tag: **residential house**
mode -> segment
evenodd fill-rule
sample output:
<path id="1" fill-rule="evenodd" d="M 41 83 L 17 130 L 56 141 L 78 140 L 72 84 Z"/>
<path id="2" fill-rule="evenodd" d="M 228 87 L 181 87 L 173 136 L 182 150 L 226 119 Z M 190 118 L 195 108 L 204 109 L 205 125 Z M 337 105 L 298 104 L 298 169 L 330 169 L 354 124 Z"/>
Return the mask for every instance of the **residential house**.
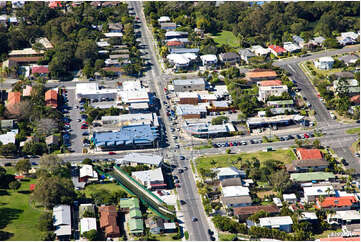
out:
<path id="1" fill-rule="evenodd" d="M 89 165 L 83 164 L 79 171 L 80 173 L 79 178 L 79 182 L 83 182 L 98 181 L 98 176 L 97 172 L 93 169 L 92 165 Z"/>
<path id="2" fill-rule="evenodd" d="M 109 23 L 108 26 L 109 32 L 114 33 L 121 33 L 123 29 L 123 25 L 120 23 Z"/>
<path id="3" fill-rule="evenodd" d="M 249 189 L 248 187 L 238 186 L 228 186 L 222 188 L 222 196 L 221 200 L 224 205 L 228 208 L 238 207 L 245 206 L 249 206 L 252 204 L 252 200 L 249 194 Z"/>
<path id="4" fill-rule="evenodd" d="M 80 221 L 80 231 L 82 235 L 86 232 L 87 232 L 91 230 L 97 230 L 97 225 L 96 218 L 90 218 L 86 217 L 88 218 L 81 218 Z"/>
<path id="5" fill-rule="evenodd" d="M 296 153 L 299 159 L 302 160 L 312 160 L 323 159 L 323 156 L 320 150 L 318 149 L 313 149 L 297 148 L 296 151 Z"/>
<path id="6" fill-rule="evenodd" d="M 281 85 L 279 86 L 260 86 L 259 89 L 258 100 L 261 101 L 266 102 L 267 100 L 270 96 L 282 96 L 283 93 L 288 93 L 288 87 L 285 85 Z"/>
<path id="7" fill-rule="evenodd" d="M 280 86 L 282 85 L 282 81 L 280 80 L 264 80 L 266 81 L 261 81 L 257 82 L 257 86 Z"/>
<path id="8" fill-rule="evenodd" d="M 117 210 L 115 206 L 111 205 L 109 206 L 103 206 L 99 207 L 100 219 L 99 218 L 100 223 L 100 227 L 104 232 L 106 237 L 119 237 L 120 235 L 120 231 L 117 222 Z"/>
<path id="9" fill-rule="evenodd" d="M 187 38 L 188 36 L 188 32 L 174 31 L 167 31 L 165 34 L 165 39 L 167 40 L 176 39 L 174 38 L 180 39 Z"/>
<path id="10" fill-rule="evenodd" d="M 160 23 L 165 23 L 170 22 L 170 18 L 167 16 L 161 16 L 158 20 L 159 23 L 162 24 Z"/>
<path id="11" fill-rule="evenodd" d="M 258 56 L 263 56 L 268 54 L 269 52 L 270 54 L 270 49 L 268 48 L 263 48 L 262 46 L 258 45 L 254 46 L 251 46 L 250 50 L 256 54 Z"/>
<path id="12" fill-rule="evenodd" d="M 36 41 L 34 42 L 39 43 L 44 46 L 44 48 L 48 50 L 49 49 L 55 48 L 54 47 L 51 43 L 46 37 L 41 37 L 43 38 L 38 38 L 34 40 Z"/>
<path id="13" fill-rule="evenodd" d="M 153 154 L 139 153 L 129 153 L 122 158 L 116 160 L 116 163 L 122 165 L 129 165 L 133 166 L 140 165 L 140 164 L 147 165 L 151 167 L 161 167 L 163 162 L 163 157 L 158 155 Z"/>
<path id="14" fill-rule="evenodd" d="M 340 36 L 335 38 L 337 39 L 337 40 L 339 44 L 343 46 L 347 45 L 351 45 L 356 43 L 356 40 L 350 37 L 346 37 Z"/>
<path id="15" fill-rule="evenodd" d="M 323 171 L 328 167 L 329 163 L 329 162 L 323 159 L 308 159 L 304 160 L 295 160 L 291 163 L 293 164 L 286 164 L 287 171 L 290 173 L 297 172 L 308 172 L 312 170 L 313 171 Z"/>
<path id="16" fill-rule="evenodd" d="M 293 100 L 280 100 L 278 101 L 267 101 L 267 106 L 272 107 L 279 108 L 283 107 L 287 108 L 288 107 L 293 107 L 294 103 Z"/>
<path id="17" fill-rule="evenodd" d="M 57 108 L 58 104 L 58 94 L 57 90 L 49 90 L 45 92 L 45 100 L 46 106 L 49 106 L 53 108 Z"/>
<path id="18" fill-rule="evenodd" d="M 144 220 L 140 219 L 131 218 L 130 220 L 129 218 L 128 225 L 129 229 L 129 233 L 135 236 L 141 236 L 143 234 L 144 228 L 143 221 Z"/>
<path id="19" fill-rule="evenodd" d="M 226 64 L 235 64 L 239 62 L 240 58 L 241 57 L 237 54 L 233 52 L 226 52 L 228 53 L 223 53 L 219 54 L 219 60 Z"/>
<path id="20" fill-rule="evenodd" d="M 171 30 L 175 30 L 176 28 L 176 23 L 168 22 L 164 23 L 160 23 L 161 29 L 164 30 L 168 30 L 166 31 Z"/>
<path id="21" fill-rule="evenodd" d="M 234 167 L 224 167 L 220 168 L 216 168 L 213 170 L 217 172 L 217 177 L 219 181 L 222 181 L 228 179 L 234 178 L 238 178 L 245 177 L 245 172 Z"/>
<path id="22" fill-rule="evenodd" d="M 33 75 L 46 76 L 49 74 L 49 70 L 47 65 L 43 65 L 41 66 L 37 65 L 33 65 L 31 71 L 31 72 Z"/>
<path id="23" fill-rule="evenodd" d="M 238 53 L 241 59 L 243 60 L 248 64 L 249 64 L 249 60 L 253 57 L 257 56 L 256 55 L 248 49 L 242 49 L 238 51 Z"/>
<path id="24" fill-rule="evenodd" d="M 302 48 L 296 44 L 291 42 L 284 42 L 283 45 L 283 47 L 286 51 L 291 53 L 294 52 L 300 51 Z"/>
<path id="25" fill-rule="evenodd" d="M 290 175 L 290 179 L 298 183 L 322 181 L 331 181 L 335 179 L 335 175 L 331 172 L 308 172 L 304 173 L 293 173 Z"/>
<path id="26" fill-rule="evenodd" d="M 49 146 L 58 146 L 60 143 L 60 136 L 56 135 L 49 135 L 51 136 L 47 136 L 45 140 L 45 143 Z"/>
<path id="27" fill-rule="evenodd" d="M 315 38 L 309 41 L 308 45 L 321 46 L 322 46 L 324 42 L 326 39 L 324 37 L 320 36 L 319 37 L 315 37 Z"/>
<path id="28" fill-rule="evenodd" d="M 293 222 L 291 217 L 289 216 L 278 216 L 276 217 L 270 217 L 260 218 L 259 221 L 259 225 L 260 227 L 264 227 L 272 229 L 278 229 L 281 231 L 287 232 L 288 233 L 292 232 L 292 228 Z"/>
<path id="29" fill-rule="evenodd" d="M 163 168 L 155 168 L 157 169 L 149 170 L 132 172 L 132 177 L 134 178 L 147 188 L 152 190 L 159 189 L 164 189 L 168 186 L 167 185 L 164 180 L 162 169 Z"/>
<path id="30" fill-rule="evenodd" d="M 164 225 L 163 232 L 166 233 L 176 233 L 177 231 L 177 227 L 176 223 L 172 222 L 168 222 L 163 224 Z"/>
<path id="31" fill-rule="evenodd" d="M 359 56 L 352 54 L 347 54 L 349 55 L 345 55 L 338 58 L 341 62 L 342 61 L 348 66 L 352 64 L 357 64 L 355 63 L 359 60 Z"/>
<path id="32" fill-rule="evenodd" d="M 350 99 L 350 102 L 354 105 L 360 105 L 360 95 L 354 95 L 356 96 L 352 96 Z"/>
<path id="33" fill-rule="evenodd" d="M 55 232 L 56 236 L 59 240 L 70 240 L 70 239 L 72 232 L 71 213 L 71 209 L 69 205 L 58 205 L 53 208 L 53 225 L 55 229 L 54 234 Z"/>
<path id="34" fill-rule="evenodd" d="M 337 211 L 333 214 L 331 214 L 331 213 L 327 215 L 327 222 L 330 224 L 346 225 L 347 224 L 359 224 L 360 222 L 360 215 L 359 211 L 355 210 L 348 210 L 346 211 Z"/>
<path id="35" fill-rule="evenodd" d="M 348 71 L 343 71 L 345 72 L 336 72 L 332 74 L 333 77 L 337 79 L 352 79 L 354 78 L 354 74 L 353 73 Z"/>
<path id="36" fill-rule="evenodd" d="M 202 63 L 203 66 L 212 66 L 217 64 L 218 60 L 216 55 L 208 54 L 206 55 L 204 55 L 200 56 Z"/>
<path id="37" fill-rule="evenodd" d="M 333 58 L 329 56 L 324 56 L 326 57 L 321 57 L 317 60 L 314 61 L 314 64 L 316 68 L 323 70 L 328 70 L 332 69 L 333 63 L 334 63 L 334 59 Z"/>
<path id="38" fill-rule="evenodd" d="M 295 43 L 302 48 L 304 48 L 302 47 L 306 44 L 305 43 L 304 39 L 299 36 L 295 35 L 292 37 L 292 38 Z"/>
<path id="39" fill-rule="evenodd" d="M 334 188 L 330 185 L 325 185 L 327 186 L 317 186 L 307 187 L 303 187 L 304 193 L 304 197 L 306 202 L 315 202 L 317 198 L 321 197 L 319 196 L 327 197 L 334 196 L 335 194 Z"/>
<path id="40" fill-rule="evenodd" d="M 359 207 L 359 203 L 358 199 L 354 196 L 345 196 L 343 197 L 328 197 L 324 198 L 321 202 L 318 198 L 317 201 L 317 207 L 320 209 L 324 209 L 328 210 L 341 211 L 345 210 L 358 209 Z"/>
<path id="41" fill-rule="evenodd" d="M 15 128 L 15 123 L 16 119 L 5 119 L 7 120 L 2 120 L 0 121 L 1 129 L 3 130 L 7 129 L 11 129 Z"/>
<path id="42" fill-rule="evenodd" d="M 31 96 L 32 88 L 32 86 L 28 85 L 26 85 L 26 86 L 23 90 L 22 94 L 24 97 L 27 96 Z"/>
<path id="43" fill-rule="evenodd" d="M 240 178 L 241 177 L 236 177 L 234 178 L 230 178 L 221 180 L 221 185 L 222 189 L 223 187 L 232 186 L 242 186 L 242 182 Z"/>
<path id="44" fill-rule="evenodd" d="M 268 214 L 272 216 L 277 215 L 280 213 L 280 209 L 275 205 L 274 204 L 270 205 L 262 205 L 252 206 L 236 207 L 232 208 L 233 212 L 233 216 L 236 216 L 241 222 L 244 221 L 250 216 L 262 210 L 263 211 L 267 212 Z"/>
<path id="45" fill-rule="evenodd" d="M 275 45 L 272 45 L 268 46 L 268 47 L 271 53 L 275 55 L 276 56 L 280 56 L 286 53 L 287 52 L 286 49 L 283 48 L 283 47 Z"/>
<path id="46" fill-rule="evenodd" d="M 149 232 L 152 234 L 159 234 L 163 232 L 164 226 L 164 220 L 162 218 L 156 217 L 151 217 L 146 220 L 146 227 L 149 228 Z"/>
<path id="47" fill-rule="evenodd" d="M 6 107 L 9 113 L 12 114 L 18 114 L 20 110 L 19 111 L 19 106 L 21 99 L 21 93 L 19 92 L 9 92 L 8 95 L 7 101 L 6 103 Z"/>
<path id="48" fill-rule="evenodd" d="M 197 91 L 201 91 L 205 90 L 206 86 L 206 83 L 204 79 L 202 78 L 195 78 L 193 79 L 181 79 L 173 80 L 174 91 L 177 92 L 182 92 Z"/>
<path id="49" fill-rule="evenodd" d="M 199 48 L 169 48 L 170 55 L 171 54 L 188 54 L 186 53 L 195 54 L 197 57 L 200 50 L 199 49 Z"/>
<path id="50" fill-rule="evenodd" d="M 318 218 L 315 212 L 302 212 L 300 216 L 299 217 L 299 221 L 306 221 L 314 225 L 317 225 L 319 221 L 318 222 Z"/>
<path id="51" fill-rule="evenodd" d="M 184 43 L 178 40 L 170 40 L 172 41 L 168 41 L 166 44 L 167 47 L 170 48 L 184 48 Z"/>
<path id="52" fill-rule="evenodd" d="M 296 203 L 297 201 L 297 199 L 296 194 L 292 193 L 293 194 L 283 194 L 283 200 L 288 203 Z"/>
<path id="53" fill-rule="evenodd" d="M 184 69 L 189 67 L 192 61 L 194 61 L 197 59 L 197 55 L 196 55 L 192 53 L 185 53 L 183 54 L 171 54 L 166 57 L 170 64 L 174 66 L 176 70 L 177 69 Z"/>
<path id="54" fill-rule="evenodd" d="M 358 33 L 352 32 L 342 32 L 341 35 L 341 37 L 345 38 L 348 37 L 354 40 L 358 40 L 357 39 L 359 35 Z"/>
<path id="55" fill-rule="evenodd" d="M 140 209 L 140 205 L 139 200 L 138 198 L 133 197 L 131 198 L 121 198 L 119 202 L 119 207 L 121 212 L 130 212 L 131 210 L 138 209 L 138 210 Z"/>
<path id="56" fill-rule="evenodd" d="M 246 80 L 247 78 L 248 82 L 253 83 L 258 81 L 267 80 L 273 80 L 277 78 L 278 76 L 276 72 L 271 70 L 254 70 L 256 71 L 251 71 L 246 73 Z"/>

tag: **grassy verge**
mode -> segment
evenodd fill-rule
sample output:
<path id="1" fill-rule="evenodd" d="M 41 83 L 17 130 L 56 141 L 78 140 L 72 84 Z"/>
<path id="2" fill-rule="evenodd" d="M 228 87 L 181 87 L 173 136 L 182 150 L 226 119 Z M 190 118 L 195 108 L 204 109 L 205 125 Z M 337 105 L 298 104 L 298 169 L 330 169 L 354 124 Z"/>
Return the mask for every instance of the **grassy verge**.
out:
<path id="1" fill-rule="evenodd" d="M 237 48 L 239 47 L 239 43 L 236 37 L 231 31 L 223 31 L 215 35 L 210 37 L 213 37 L 215 42 L 220 46 L 221 45 L 229 45 L 230 47 Z"/>
<path id="2" fill-rule="evenodd" d="M 342 229 L 338 229 L 336 230 L 327 230 L 322 233 L 323 234 L 318 234 L 314 236 L 315 239 L 322 238 L 327 238 L 328 236 L 329 235 L 333 233 L 337 233 L 342 232 Z"/>
<path id="3" fill-rule="evenodd" d="M 185 238 L 187 241 L 189 238 L 189 232 L 187 231 L 184 232 Z"/>
<path id="4" fill-rule="evenodd" d="M 113 192 L 117 191 L 122 190 L 121 186 L 120 186 L 115 183 L 107 183 L 105 184 L 95 184 L 87 185 L 83 191 L 82 191 L 88 199 L 89 198 L 90 198 L 92 193 L 93 193 L 99 190 L 104 190 L 102 189 L 109 191 L 109 192 Z"/>
<path id="5" fill-rule="evenodd" d="M 192 172 L 195 173 L 195 171 L 194 162 L 192 161 L 189 163 L 191 164 Z"/>
<path id="6" fill-rule="evenodd" d="M 181 209 L 180 202 L 181 201 L 177 200 L 177 207 L 179 211 Z"/>
<path id="7" fill-rule="evenodd" d="M 281 161 L 287 164 L 291 162 L 296 159 L 294 154 L 291 149 L 286 150 L 280 150 L 269 152 L 265 152 L 261 151 L 253 153 L 226 154 L 217 155 L 204 157 L 204 155 L 196 159 L 196 161 L 198 172 L 200 168 L 208 169 L 215 167 L 221 167 L 232 166 L 237 159 L 240 158 L 243 160 L 250 160 L 254 157 L 258 159 L 261 163 L 267 160 L 273 159 Z"/>
<path id="8" fill-rule="evenodd" d="M 174 235 L 175 237 L 176 233 L 175 233 L 172 233 L 168 234 L 154 235 L 151 237 L 158 241 L 178 241 L 174 239 L 173 238 Z"/>
<path id="9" fill-rule="evenodd" d="M 208 144 L 207 145 L 203 145 L 195 146 L 192 148 L 196 150 L 209 149 L 213 147 L 213 146 Z"/>
<path id="10" fill-rule="evenodd" d="M 235 235 L 237 234 L 223 233 L 219 233 L 219 240 L 222 241 L 234 241 L 237 236 Z"/>
<path id="11" fill-rule="evenodd" d="M 0 224 L 2 231 L 8 232 L 12 235 L 9 240 L 19 241 L 30 240 L 34 241 L 41 240 L 41 233 L 38 228 L 38 224 L 39 218 L 42 213 L 42 209 L 36 209 L 31 206 L 29 202 L 30 192 L 29 188 L 30 184 L 35 183 L 35 179 L 30 179 L 27 181 L 22 181 L 19 191 L 5 190 L 0 189 L 0 193 L 4 195 L 0 195 Z"/>
<path id="12" fill-rule="evenodd" d="M 360 128 L 351 128 L 353 129 L 349 129 L 345 132 L 348 134 L 360 134 Z"/>

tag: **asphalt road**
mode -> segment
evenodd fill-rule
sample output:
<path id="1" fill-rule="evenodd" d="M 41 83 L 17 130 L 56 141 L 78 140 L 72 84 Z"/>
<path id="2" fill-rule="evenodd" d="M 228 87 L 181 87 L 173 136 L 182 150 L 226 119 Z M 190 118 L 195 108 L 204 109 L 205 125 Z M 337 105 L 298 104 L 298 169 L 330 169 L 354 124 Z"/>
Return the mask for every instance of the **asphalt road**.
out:
<path id="1" fill-rule="evenodd" d="M 317 95 L 317 92 L 313 86 L 310 81 L 304 73 L 299 66 L 299 63 L 310 60 L 313 60 L 325 56 L 329 56 L 341 54 L 351 52 L 358 51 L 360 47 L 359 46 L 347 47 L 335 50 L 316 53 L 306 57 L 281 59 L 281 60 L 274 62 L 273 66 L 274 65 L 282 68 L 291 73 L 291 78 L 296 81 L 298 87 L 300 87 L 302 95 L 312 104 L 312 109 L 314 109 L 316 113 L 315 112 L 316 121 L 324 123 L 327 125 L 337 122 L 331 119 L 329 112 L 326 107 L 322 104 Z"/>
<path id="2" fill-rule="evenodd" d="M 202 241 L 209 240 L 207 233 L 209 228 L 202 204 L 199 197 L 193 176 L 191 171 L 188 171 L 181 175 L 181 181 L 182 183 L 181 188 L 176 188 L 180 198 L 187 201 L 187 209 L 184 205 L 182 208 L 184 213 L 184 222 L 186 229 L 189 233 L 190 240 Z M 145 73 L 146 78 L 151 80 L 158 98 L 160 99 L 162 107 L 160 114 L 166 129 L 170 146 L 174 147 L 176 143 L 171 132 L 171 125 L 166 115 L 164 105 L 163 103 L 167 101 L 164 94 L 163 89 L 167 82 L 163 76 L 156 56 L 156 52 L 154 46 L 155 42 L 151 33 L 147 26 L 144 14 L 142 10 L 142 3 L 138 1 L 129 2 L 130 6 L 133 7 L 136 14 L 141 20 L 140 28 L 141 34 L 141 43 L 146 46 L 146 51 L 152 66 L 151 70 Z M 183 161 L 176 160 L 177 165 L 190 167 L 189 160 Z M 192 222 L 192 217 L 197 217 L 198 221 L 196 222 Z"/>

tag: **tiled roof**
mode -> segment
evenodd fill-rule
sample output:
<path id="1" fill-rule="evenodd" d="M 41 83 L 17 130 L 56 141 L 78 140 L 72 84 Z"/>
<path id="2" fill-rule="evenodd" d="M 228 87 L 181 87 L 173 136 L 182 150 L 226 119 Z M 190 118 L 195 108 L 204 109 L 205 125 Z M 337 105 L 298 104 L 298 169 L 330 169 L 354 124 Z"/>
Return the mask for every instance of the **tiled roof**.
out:
<path id="1" fill-rule="evenodd" d="M 36 62 L 38 61 L 43 57 L 39 56 L 32 56 L 30 57 L 10 57 L 9 59 L 10 61 L 21 62 Z"/>
<path id="2" fill-rule="evenodd" d="M 306 167 L 323 166 L 328 166 L 329 164 L 329 162 L 323 159 L 307 159 L 305 160 L 297 160 L 293 161 L 294 165 L 298 167 Z"/>
<path id="3" fill-rule="evenodd" d="M 322 208 L 341 207 L 346 207 L 351 206 L 358 201 L 356 199 L 354 196 L 346 196 L 344 197 L 327 197 L 320 203 L 320 207 Z"/>
<path id="4" fill-rule="evenodd" d="M 178 41 L 168 41 L 166 45 L 169 46 L 181 46 L 182 44 L 182 42 Z"/>
<path id="5" fill-rule="evenodd" d="M 321 159 L 323 158 L 322 154 L 319 149 L 310 149 L 298 148 L 296 149 L 300 157 L 300 159 L 304 160 L 311 159 Z"/>
<path id="6" fill-rule="evenodd" d="M 115 206 L 101 206 L 100 208 L 99 206 L 100 218 L 100 227 L 104 229 L 105 230 L 106 236 L 113 235 L 119 235 L 120 233 L 119 227 L 118 227 L 116 219 L 117 217 L 117 210 Z"/>
<path id="7" fill-rule="evenodd" d="M 259 82 L 259 85 L 262 86 L 278 86 L 282 85 L 282 81 L 280 80 L 267 80 Z"/>
<path id="8" fill-rule="evenodd" d="M 274 71 L 253 71 L 251 72 L 247 72 L 246 75 L 247 78 L 260 78 L 273 77 L 277 77 L 277 73 Z"/>
<path id="9" fill-rule="evenodd" d="M 49 73 L 49 71 L 48 66 L 33 66 L 32 68 L 32 72 L 33 74 L 38 73 L 42 74 L 43 73 Z"/>
<path id="10" fill-rule="evenodd" d="M 269 48 L 273 50 L 277 53 L 282 53 L 287 51 L 283 48 L 283 47 L 275 45 L 270 45 Z"/>
<path id="11" fill-rule="evenodd" d="M 12 105 L 20 103 L 21 95 L 21 93 L 19 92 L 9 92 L 8 94 L 7 105 Z"/>
<path id="12" fill-rule="evenodd" d="M 360 104 L 360 95 L 356 95 L 350 98 L 350 100 L 351 102 L 356 104 Z"/>

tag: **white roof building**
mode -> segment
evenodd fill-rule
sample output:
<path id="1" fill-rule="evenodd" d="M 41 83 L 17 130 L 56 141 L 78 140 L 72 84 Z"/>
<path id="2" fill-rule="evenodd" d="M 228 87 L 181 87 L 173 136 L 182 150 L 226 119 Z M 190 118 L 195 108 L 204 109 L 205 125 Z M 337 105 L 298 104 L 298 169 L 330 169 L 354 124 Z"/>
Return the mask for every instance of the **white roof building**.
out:
<path id="1" fill-rule="evenodd" d="M 119 38 L 123 36 L 123 34 L 119 32 L 111 32 L 107 33 L 104 33 L 105 37 L 109 38 L 114 37 L 119 37 Z"/>
<path id="2" fill-rule="evenodd" d="M 318 220 L 318 218 L 315 212 L 302 212 L 300 218 L 298 218 L 302 221 L 303 220 Z"/>
<path id="3" fill-rule="evenodd" d="M 180 99 L 185 98 L 197 98 L 198 100 L 199 96 L 198 93 L 194 92 L 178 92 L 176 93 L 177 95 Z"/>
<path id="4" fill-rule="evenodd" d="M 36 39 L 36 42 L 41 44 L 47 49 L 52 49 L 53 47 L 53 46 L 49 40 L 45 37 L 40 38 Z"/>
<path id="5" fill-rule="evenodd" d="M 119 91 L 118 94 L 118 96 L 123 103 L 131 104 L 132 103 L 142 103 L 144 102 L 149 103 L 149 95 L 147 91 Z"/>
<path id="6" fill-rule="evenodd" d="M 333 186 L 329 185 L 325 186 L 317 186 L 307 187 L 303 187 L 304 192 L 304 196 L 307 202 L 308 201 L 314 201 L 316 197 L 323 196 L 330 196 L 335 194 L 335 192 Z"/>
<path id="7" fill-rule="evenodd" d="M 240 177 L 242 176 L 244 172 L 241 171 L 236 168 L 231 166 L 232 167 L 228 167 L 216 168 L 214 169 L 217 173 L 218 178 L 223 177 Z"/>
<path id="8" fill-rule="evenodd" d="M 122 82 L 122 85 L 123 91 L 136 91 L 141 90 L 143 89 L 140 81 L 138 80 L 136 81 L 126 81 Z"/>
<path id="9" fill-rule="evenodd" d="M 96 44 L 97 46 L 102 48 L 103 47 L 107 47 L 111 45 L 106 41 L 100 41 L 96 42 Z"/>
<path id="10" fill-rule="evenodd" d="M 197 55 L 194 53 L 185 53 L 181 54 L 171 54 L 167 55 L 167 58 L 170 63 L 175 65 L 177 67 L 185 67 L 189 65 L 191 61 L 193 61 L 197 59 Z"/>
<path id="11" fill-rule="evenodd" d="M 227 186 L 222 188 L 222 192 L 224 197 L 231 197 L 244 196 L 248 196 L 249 194 L 249 189 L 248 187 L 238 186 Z"/>
<path id="12" fill-rule="evenodd" d="M 351 224 L 353 222 L 358 221 L 359 224 L 360 222 L 360 213 L 356 210 L 348 210 L 344 211 L 336 211 L 335 214 L 328 214 L 327 219 L 328 223 L 332 224 L 333 223 L 349 223 Z"/>
<path id="13" fill-rule="evenodd" d="M 250 50 L 255 53 L 255 54 L 259 56 L 266 55 L 269 53 L 270 53 L 270 49 L 266 48 L 263 48 L 263 47 L 259 45 L 254 45 L 256 46 L 251 46 Z"/>
<path id="14" fill-rule="evenodd" d="M 302 49 L 301 47 L 294 43 L 290 42 L 284 42 L 283 46 L 284 50 L 285 48 L 287 52 L 294 52 L 299 50 Z"/>
<path id="15" fill-rule="evenodd" d="M 10 131 L 5 134 L 0 135 L 0 142 L 4 145 L 11 143 L 15 144 L 16 132 Z"/>
<path id="16" fill-rule="evenodd" d="M 54 233 L 58 236 L 70 236 L 72 232 L 71 229 L 71 213 L 70 206 L 68 205 L 58 205 L 53 208 L 53 225 L 55 229 Z"/>
<path id="17" fill-rule="evenodd" d="M 275 197 L 274 196 L 273 201 L 277 207 L 282 207 L 282 200 L 281 202 L 280 198 Z"/>
<path id="18" fill-rule="evenodd" d="M 159 24 L 160 23 L 170 22 L 170 17 L 166 16 L 161 16 L 158 20 Z"/>
<path id="19" fill-rule="evenodd" d="M 79 170 L 80 173 L 79 177 L 81 178 L 86 177 L 96 179 L 98 179 L 98 175 L 96 171 L 94 170 L 93 169 L 92 165 L 83 165 Z"/>
<path id="20" fill-rule="evenodd" d="M 297 199 L 296 195 L 293 193 L 291 194 L 283 194 L 283 197 L 284 201 L 296 201 Z"/>
<path id="21" fill-rule="evenodd" d="M 121 126 L 143 124 L 149 124 L 152 126 L 157 127 L 159 126 L 159 122 L 158 117 L 155 113 L 135 113 L 133 114 L 124 114 L 117 116 L 102 116 L 101 120 L 104 126 L 108 124 L 112 125 L 116 125 Z"/>
<path id="22" fill-rule="evenodd" d="M 43 50 L 37 51 L 31 48 L 23 48 L 25 49 L 18 50 L 14 50 L 10 51 L 9 56 L 15 56 L 32 55 L 36 55 L 43 54 L 44 52 Z"/>
<path id="23" fill-rule="evenodd" d="M 155 168 L 157 169 L 141 171 L 132 172 L 132 177 L 139 181 L 145 186 L 150 187 L 154 184 L 164 184 L 164 179 L 163 175 L 162 170 L 161 168 Z"/>
<path id="24" fill-rule="evenodd" d="M 354 32 L 343 32 L 342 34 L 341 32 L 341 36 L 342 38 L 346 38 L 348 37 L 354 40 L 356 40 L 358 38 L 358 34 Z"/>
<path id="25" fill-rule="evenodd" d="M 97 230 L 96 218 L 83 218 L 80 220 L 80 224 L 81 234 L 82 234 L 91 230 Z"/>
<path id="26" fill-rule="evenodd" d="M 315 67 L 319 69 L 326 70 L 332 69 L 333 63 L 334 63 L 334 59 L 330 56 L 324 56 L 326 57 L 321 57 L 317 60 L 314 61 L 314 63 Z"/>
<path id="27" fill-rule="evenodd" d="M 280 96 L 284 93 L 288 92 L 288 87 L 285 85 L 282 85 L 278 86 L 260 86 L 259 89 L 258 99 L 261 101 L 265 102 L 266 101 L 268 97 L 273 96 Z"/>
<path id="28" fill-rule="evenodd" d="M 278 216 L 274 217 L 270 217 L 260 218 L 259 221 L 260 226 L 265 227 L 278 228 L 283 225 L 292 225 L 293 223 L 292 218 L 289 216 Z"/>
<path id="29" fill-rule="evenodd" d="M 217 63 L 218 61 L 218 59 L 216 55 L 208 54 L 209 55 L 204 55 L 200 56 L 201 60 L 204 66 L 205 65 L 212 65 Z"/>
<path id="30" fill-rule="evenodd" d="M 163 157 L 158 155 L 141 153 L 130 153 L 121 158 L 122 159 L 117 159 L 116 163 L 119 164 L 123 165 L 132 164 L 144 164 L 148 165 L 155 166 L 159 167 L 163 161 Z"/>
<path id="31" fill-rule="evenodd" d="M 345 80 L 345 81 L 341 83 L 345 83 L 347 86 L 351 87 L 355 87 L 359 85 L 357 80 L 355 79 L 347 79 L 349 80 Z M 340 82 L 339 80 L 335 80 L 333 83 L 333 88 L 336 89 L 338 88 Z"/>

